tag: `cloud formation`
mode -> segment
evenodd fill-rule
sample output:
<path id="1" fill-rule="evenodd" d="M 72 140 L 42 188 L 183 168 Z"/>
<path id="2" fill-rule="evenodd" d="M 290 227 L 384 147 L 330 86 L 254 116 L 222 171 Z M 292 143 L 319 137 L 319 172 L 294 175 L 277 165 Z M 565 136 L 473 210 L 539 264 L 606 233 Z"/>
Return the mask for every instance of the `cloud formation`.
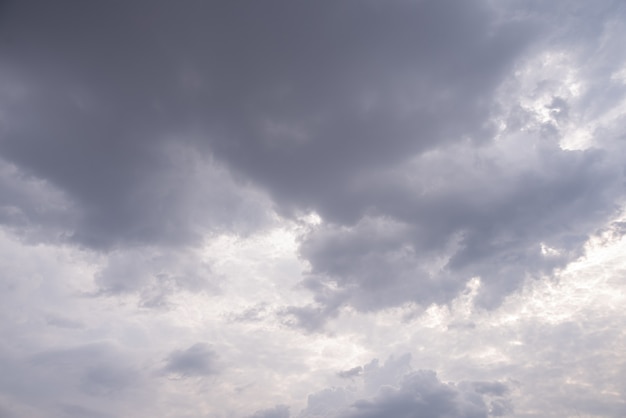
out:
<path id="1" fill-rule="evenodd" d="M 216 354 L 206 343 L 198 343 L 184 350 L 175 350 L 167 357 L 166 364 L 163 370 L 166 374 L 170 374 L 184 377 L 207 376 L 217 373 Z"/>
<path id="2" fill-rule="evenodd" d="M 509 76 L 521 72 L 528 52 L 558 53 L 576 40 L 555 32 L 542 13 L 551 13 L 522 2 L 508 9 L 480 1 L 463 2 L 447 1 L 393 2 L 384 7 L 373 3 L 297 5 L 274 1 L 242 8 L 223 2 L 177 6 L 164 2 L 114 3 L 90 7 L 69 2 L 70 8 L 38 6 L 35 13 L 27 4 L 8 3 L 6 17 L 5 125 L 1 151 L 9 166 L 48 183 L 50 189 L 65 196 L 69 217 L 46 210 L 35 213 L 17 195 L 6 209 L 6 224 L 61 226 L 64 237 L 92 248 L 107 249 L 128 245 L 183 245 L 200 242 L 204 234 L 224 230 L 249 231 L 268 223 L 271 206 L 285 217 L 314 211 L 325 221 L 319 229 L 303 237 L 302 256 L 311 263 L 313 275 L 307 282 L 325 313 L 334 311 L 335 299 L 362 311 L 410 302 L 424 304 L 449 302 L 473 275 L 485 280 L 482 305 L 494 307 L 528 275 L 546 273 L 575 257 L 587 236 L 611 214 L 621 169 L 599 150 L 566 150 L 558 145 L 570 134 L 565 128 L 583 97 L 568 97 L 559 91 L 549 94 L 551 78 L 537 81 L 547 99 L 541 114 L 527 108 L 512 92 L 521 81 Z M 591 31 L 582 48 L 591 48 L 602 34 L 599 25 L 611 6 L 606 1 L 593 19 L 581 21 L 584 5 L 573 9 L 567 18 Z M 544 258 L 537 249 L 543 244 L 557 248 L 561 257 Z M 332 297 L 317 291 L 330 283 L 338 289 Z"/>
<path id="3" fill-rule="evenodd" d="M 411 356 L 407 354 L 396 358 L 389 358 L 382 367 L 376 359 L 363 367 L 363 385 L 362 392 L 355 392 L 353 388 L 330 388 L 309 396 L 307 407 L 299 416 L 304 417 L 342 417 L 369 418 L 390 416 L 412 418 L 465 417 L 476 417 L 501 416 L 511 412 L 509 402 L 506 397 L 508 390 L 507 386 L 500 382 L 463 382 L 456 384 L 441 382 L 433 370 L 412 370 L 410 364 Z M 364 395 L 370 395 L 366 398 L 360 398 Z M 490 403 L 488 398 L 493 398 Z"/>
<path id="4" fill-rule="evenodd" d="M 289 418 L 289 410 L 287 406 L 279 405 L 271 409 L 268 409 L 255 412 L 250 418 Z"/>
<path id="5" fill-rule="evenodd" d="M 9 417 L 130 416 L 197 417 L 489 417 L 493 416 L 622 418 L 626 413 L 624 347 L 624 248 L 626 89 L 626 9 L 621 1 L 435 0 L 264 2 L 135 0 L 106 2 L 10 0 L 0 3 L 0 336 L 0 415 Z"/>

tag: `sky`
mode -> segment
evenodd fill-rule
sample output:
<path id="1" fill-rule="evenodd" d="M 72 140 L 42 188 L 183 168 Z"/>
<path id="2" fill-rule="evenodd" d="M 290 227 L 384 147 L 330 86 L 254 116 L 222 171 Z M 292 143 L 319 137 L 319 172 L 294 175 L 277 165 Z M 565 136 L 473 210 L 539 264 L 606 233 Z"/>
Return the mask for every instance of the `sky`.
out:
<path id="1" fill-rule="evenodd" d="M 221 418 L 622 418 L 626 416 L 626 73 L 626 3 L 618 0 L 318 0 L 209 1 L 132 0 L 4 0 L 0 6 L 0 418 L 132 417 Z"/>

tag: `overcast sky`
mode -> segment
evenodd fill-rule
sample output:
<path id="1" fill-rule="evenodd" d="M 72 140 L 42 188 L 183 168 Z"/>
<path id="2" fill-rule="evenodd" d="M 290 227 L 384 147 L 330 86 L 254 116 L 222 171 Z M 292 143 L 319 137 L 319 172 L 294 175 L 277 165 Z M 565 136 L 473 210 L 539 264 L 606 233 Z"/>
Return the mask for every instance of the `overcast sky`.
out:
<path id="1" fill-rule="evenodd" d="M 0 418 L 130 417 L 213 418 L 590 418 L 624 418 L 626 407 L 626 3 L 619 0 L 241 0 L 11 0 L 0 2 Z"/>

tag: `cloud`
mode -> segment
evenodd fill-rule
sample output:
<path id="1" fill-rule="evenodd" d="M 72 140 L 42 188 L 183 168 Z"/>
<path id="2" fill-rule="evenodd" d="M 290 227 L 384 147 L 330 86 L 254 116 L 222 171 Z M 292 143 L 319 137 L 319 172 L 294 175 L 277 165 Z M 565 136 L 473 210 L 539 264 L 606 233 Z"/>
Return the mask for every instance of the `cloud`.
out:
<path id="1" fill-rule="evenodd" d="M 107 396 L 114 392 L 123 391 L 139 379 L 138 372 L 120 363 L 122 356 L 114 347 L 102 344 L 91 344 L 70 349 L 50 350 L 35 355 L 31 360 L 34 365 L 47 369 L 54 370 L 68 377 L 73 376 L 72 379 L 78 379 L 82 391 L 93 396 Z"/>
<path id="2" fill-rule="evenodd" d="M 110 417 L 110 415 L 77 405 L 69 404 L 65 404 L 61 407 L 66 416 L 71 417 L 81 417 L 88 416 L 96 418 L 103 418 Z"/>
<path id="3" fill-rule="evenodd" d="M 469 417 L 487 417 L 487 408 L 479 397 L 460 400 L 463 395 L 450 386 L 439 382 L 434 371 L 417 371 L 406 376 L 398 389 L 388 388 L 381 389 L 380 394 L 372 400 L 361 400 L 353 403 L 349 417 L 385 417 L 389 416 L 402 417 L 444 417 L 448 416 Z"/>
<path id="4" fill-rule="evenodd" d="M 8 346 L 0 347 L 0 363 L 7 374 L 0 378 L 0 386 L 7 409 L 17 417 L 31 416 L 36 417 L 47 415 L 53 417 L 78 416 L 81 410 L 91 416 L 115 416 L 117 411 L 124 414 L 130 399 L 144 400 L 143 391 L 147 382 L 139 363 L 131 352 L 114 344 L 100 342 L 51 348 L 47 347 L 33 352 L 41 343 L 41 339 L 37 344 L 25 344 L 21 353 Z"/>
<path id="5" fill-rule="evenodd" d="M 363 367 L 360 366 L 356 366 L 356 367 L 346 370 L 338 372 L 337 375 L 342 378 L 352 378 L 360 375 L 363 371 Z"/>
<path id="6" fill-rule="evenodd" d="M 22 417 L 125 416 L 300 417 L 453 416 L 624 416 L 623 304 L 623 227 L 626 112 L 626 10 L 622 1 L 457 0 L 304 2 L 273 0 L 251 3 L 149 0 L 100 2 L 3 1 L 0 16 L 0 356 L 0 414 Z"/>
<path id="7" fill-rule="evenodd" d="M 384 184 L 386 209 L 378 214 L 373 213 L 351 226 L 328 224 L 318 226 L 303 236 L 300 252 L 311 264 L 310 276 L 302 283 L 313 292 L 322 312 L 331 312 L 346 304 L 364 312 L 413 302 L 425 306 L 435 303 L 447 303 L 456 297 L 471 277 L 480 277 L 483 284 L 478 302 L 485 307 L 495 307 L 529 275 L 549 274 L 581 254 L 582 246 L 589 236 L 615 209 L 612 198 L 621 184 L 619 167 L 599 151 L 563 151 L 554 147 L 538 148 L 536 152 L 522 157 L 512 149 L 483 149 L 484 154 L 460 146 L 418 158 L 413 166 L 417 171 L 411 185 Z M 543 244 L 556 249 L 553 256 L 547 256 L 542 252 Z M 426 176 L 438 179 L 436 185 L 420 180 Z M 405 177 L 412 169 L 407 167 L 401 174 Z M 320 327 L 325 319 L 319 318 L 316 323 Z"/>
<path id="8" fill-rule="evenodd" d="M 7 94 L 2 106 L 4 125 L 0 153 L 17 174 L 45 182 L 42 188 L 62 194 L 67 204 L 60 210 L 32 211 L 33 202 L 15 192 L 6 199 L 4 222 L 17 228 L 46 226 L 48 239 L 63 238 L 100 251 L 139 246 L 176 247 L 200 244 L 207 234 L 226 231 L 250 232 L 270 223 L 272 211 L 291 218 L 314 210 L 324 222 L 319 229 L 304 235 L 301 256 L 311 263 L 312 275 L 307 281 L 321 313 L 316 320 L 304 306 L 294 311 L 309 330 L 319 327 L 344 304 L 366 312 L 410 302 L 425 305 L 450 302 L 472 276 L 480 276 L 485 284 L 479 303 L 493 309 L 529 275 L 548 274 L 576 256 L 588 235 L 612 213 L 620 176 L 620 164 L 596 150 L 566 150 L 559 143 L 569 141 L 582 107 L 590 104 L 598 115 L 617 103 L 619 93 L 603 100 L 598 82 L 601 68 L 582 64 L 582 55 L 571 58 L 583 71 L 561 81 L 547 64 L 542 75 L 528 79 L 525 65 L 536 56 L 552 56 L 579 42 L 571 28 L 583 24 L 589 34 L 579 48 L 584 52 L 600 46 L 605 55 L 619 48 L 608 42 L 600 43 L 607 30 L 620 34 L 619 22 L 603 27 L 613 3 L 605 1 L 586 22 L 587 8 L 580 2 L 555 29 L 551 16 L 553 7 L 513 1 L 507 7 L 482 1 L 430 1 L 392 2 L 383 7 L 370 2 L 294 4 L 273 1 L 243 9 L 224 3 L 177 6 L 164 2 L 113 3 L 92 8 L 74 4 L 66 14 L 62 7 L 11 5 L 7 10 L 6 74 L 0 82 Z M 559 250 L 562 257 L 546 258 L 536 251 L 543 244 Z M 604 59 L 616 79 L 621 56 Z M 535 97 L 520 97 L 514 89 L 521 85 Z M 584 93 L 576 95 L 572 85 L 588 82 Z M 595 121 L 596 130 L 613 124 Z"/>
<path id="9" fill-rule="evenodd" d="M 463 417 L 474 418 L 505 415 L 511 412 L 510 401 L 505 396 L 509 390 L 502 382 L 462 382 L 458 384 L 441 382 L 433 370 L 413 370 L 410 364 L 411 358 L 410 353 L 402 356 L 388 359 L 381 367 L 376 359 L 363 367 L 363 386 L 361 393 L 352 388 L 329 388 L 309 396 L 307 407 L 299 417 L 342 417 L 369 418 L 390 416 L 412 418 Z"/>
<path id="10" fill-rule="evenodd" d="M 171 296 L 182 291 L 216 293 L 219 287 L 219 280 L 213 272 L 209 263 L 200 251 L 189 249 L 171 250 L 167 251 L 156 247 L 139 247 L 109 253 L 102 268 L 95 276 L 95 284 L 99 287 L 97 295 L 119 295 L 139 293 L 139 305 L 149 308 L 169 308 Z"/>
<path id="11" fill-rule="evenodd" d="M 208 344 L 202 343 L 197 343 L 184 350 L 176 350 L 169 354 L 166 360 L 166 364 L 163 369 L 163 373 L 184 377 L 202 377 L 212 375 L 218 373 L 217 360 L 217 354 L 212 350 Z"/>
<path id="12" fill-rule="evenodd" d="M 46 241 L 62 237 L 71 222 L 70 213 L 73 207 L 67 196 L 63 192 L 51 185 L 49 181 L 24 174 L 18 167 L 0 158 L 0 224 L 22 237 L 25 241 L 32 242 Z"/>
<path id="13" fill-rule="evenodd" d="M 507 386 L 500 382 L 472 382 L 474 389 L 477 393 L 486 394 L 490 394 L 498 396 L 502 396 L 506 394 L 508 390 Z"/>
<path id="14" fill-rule="evenodd" d="M 344 198 L 363 211 L 354 221 L 340 220 L 323 212 L 325 222 L 302 235 L 301 255 L 311 263 L 311 274 L 304 282 L 320 305 L 331 307 L 340 303 L 362 311 L 377 310 L 409 303 L 427 306 L 433 303 L 446 303 L 456 297 L 470 278 L 479 276 L 483 283 L 477 303 L 491 309 L 499 305 L 505 296 L 518 288 L 525 278 L 548 275 L 580 256 L 584 242 L 613 215 L 623 197 L 622 150 L 618 150 L 616 129 L 624 122 L 618 117 L 595 118 L 605 110 L 594 113 L 586 110 L 591 102 L 623 109 L 623 93 L 615 94 L 605 105 L 595 90 L 604 84 L 600 82 L 623 65 L 624 58 L 614 57 L 600 60 L 612 70 L 596 68 L 596 63 L 587 60 L 584 52 L 618 50 L 601 39 L 611 39 L 623 30 L 623 25 L 616 23 L 602 27 L 601 14 L 609 12 L 601 7 L 593 19 L 583 22 L 584 11 L 578 10 L 568 18 L 586 26 L 591 34 L 577 51 L 570 52 L 568 36 L 554 34 L 545 39 L 534 41 L 529 54 L 520 54 L 515 64 L 516 72 L 505 79 L 490 97 L 495 106 L 485 121 L 497 126 L 479 145 L 466 138 L 450 143 L 439 142 L 436 146 L 388 166 L 372 166 L 355 177 L 334 202 Z M 582 143 L 581 134 L 593 139 Z M 547 257 L 545 247 L 555 249 Z M 615 85 L 616 91 L 623 91 L 623 85 Z"/>
<path id="15" fill-rule="evenodd" d="M 77 329 L 84 328 L 84 324 L 78 321 L 77 321 L 52 314 L 46 317 L 47 324 L 53 326 L 61 328 L 72 329 Z"/>
<path id="16" fill-rule="evenodd" d="M 310 332 L 320 331 L 329 318 L 336 317 L 338 313 L 338 309 L 342 299 L 336 298 L 334 299 L 339 301 L 332 304 L 325 304 L 320 306 L 319 304 L 311 304 L 304 306 L 291 306 L 286 308 L 279 312 L 279 315 L 285 318 L 284 323 L 285 324 L 292 327 L 297 327 Z"/>
<path id="17" fill-rule="evenodd" d="M 351 396 L 351 394 L 342 388 L 336 388 L 328 388 L 309 395 L 307 399 L 307 407 L 299 415 L 299 417 L 329 417 L 336 416 L 336 413 L 341 409 L 345 407 Z"/>
<path id="18" fill-rule="evenodd" d="M 289 408 L 284 405 L 278 405 L 271 409 L 261 410 L 256 412 L 248 418 L 289 418 L 290 414 L 289 413 Z"/>
<path id="19" fill-rule="evenodd" d="M 424 2 L 414 3 L 397 2 L 383 8 L 370 4 L 340 6 L 331 3 L 287 5 L 276 1 L 242 10 L 227 4 L 196 4 L 175 8 L 166 2 L 118 3 L 90 9 L 74 4 L 69 15 L 60 7 L 29 8 L 17 3 L 8 8 L 6 30 L 13 42 L 3 47 L 8 53 L 6 84 L 22 86 L 4 107 L 7 123 L 0 152 L 27 174 L 47 180 L 65 192 L 78 207 L 79 221 L 72 234 L 77 241 L 93 247 L 107 247 L 126 242 L 162 241 L 180 243 L 193 239 L 198 226 L 206 226 L 207 218 L 188 215 L 198 206 L 215 208 L 210 221 L 220 218 L 220 224 L 252 222 L 255 210 L 237 209 L 239 198 L 222 175 L 195 185 L 198 162 L 213 154 L 228 167 L 270 191 L 282 211 L 312 207 L 331 219 L 355 219 L 364 206 L 344 192 L 355 175 L 368 166 L 391 163 L 460 134 L 478 130 L 487 109 L 474 100 L 496 87 L 498 80 L 531 33 L 528 29 L 492 24 L 491 11 L 479 2 Z M 219 22 L 240 22 L 235 37 Z M 443 120 L 456 120 L 455 124 L 442 129 Z M 38 123 L 26 123 L 25 114 L 31 115 Z M 44 49 L 37 40 L 43 36 L 48 40 Z M 110 35 L 109 27 L 117 27 L 116 36 Z"/>

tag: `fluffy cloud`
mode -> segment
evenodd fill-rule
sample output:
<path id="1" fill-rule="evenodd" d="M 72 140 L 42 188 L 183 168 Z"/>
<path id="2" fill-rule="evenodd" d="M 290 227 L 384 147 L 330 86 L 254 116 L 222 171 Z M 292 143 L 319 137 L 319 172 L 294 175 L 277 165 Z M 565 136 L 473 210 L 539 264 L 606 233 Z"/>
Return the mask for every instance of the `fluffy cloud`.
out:
<path id="1" fill-rule="evenodd" d="M 506 397 L 508 390 L 507 386 L 500 382 L 464 382 L 457 384 L 441 382 L 433 370 L 412 370 L 410 364 L 411 356 L 407 354 L 396 358 L 391 358 L 381 366 L 376 359 L 363 367 L 363 385 L 360 392 L 351 387 L 326 389 L 309 396 L 307 408 L 298 416 L 303 417 L 341 417 L 370 418 L 387 416 L 414 418 L 462 417 L 475 417 L 500 416 L 511 412 L 509 402 Z M 363 395 L 369 395 L 368 399 L 359 397 Z M 494 398 L 490 403 L 488 398 Z"/>

